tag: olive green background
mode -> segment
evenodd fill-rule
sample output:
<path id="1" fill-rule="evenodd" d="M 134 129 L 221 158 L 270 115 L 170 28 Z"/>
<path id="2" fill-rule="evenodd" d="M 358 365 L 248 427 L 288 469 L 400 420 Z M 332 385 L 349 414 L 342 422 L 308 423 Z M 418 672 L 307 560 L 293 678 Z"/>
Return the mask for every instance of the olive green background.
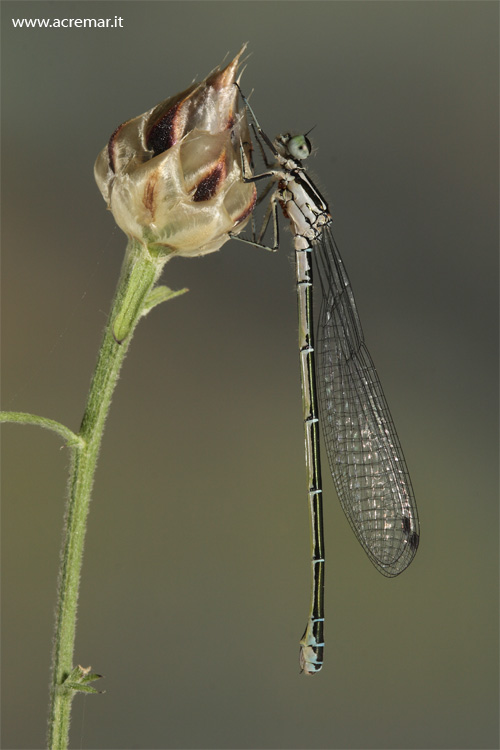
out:
<path id="1" fill-rule="evenodd" d="M 80 748 L 498 748 L 497 244 L 498 208 L 498 3 L 488 2 L 50 2 L 2 2 L 3 191 L 2 196 L 3 408 L 41 413 L 78 430 L 90 377 L 126 244 L 93 182 L 93 161 L 117 125 L 183 89 L 249 42 L 243 85 L 267 133 L 315 128 L 310 171 L 332 206 L 335 234 L 351 277 L 367 339 L 386 391 L 410 468 L 421 516 L 422 544 L 413 565 L 395 581 L 382 578 L 368 562 L 340 510 L 330 478 L 325 476 L 327 659 L 322 673 L 311 680 L 299 675 L 298 648 L 309 605 L 309 546 L 291 237 L 284 229 L 280 252 L 274 255 L 233 241 L 205 259 L 174 260 L 165 267 L 164 282 L 191 292 L 157 309 L 141 323 L 126 361 L 108 422 L 91 505 L 80 601 L 75 661 L 105 675 L 103 695 L 74 699 L 71 747 Z M 3 428 L 2 748 L 41 748 L 44 742 L 49 666 L 68 455 L 55 434 L 10 424 Z M 14 30 L 12 17 L 107 17 L 122 15 L 124 29 Z"/>

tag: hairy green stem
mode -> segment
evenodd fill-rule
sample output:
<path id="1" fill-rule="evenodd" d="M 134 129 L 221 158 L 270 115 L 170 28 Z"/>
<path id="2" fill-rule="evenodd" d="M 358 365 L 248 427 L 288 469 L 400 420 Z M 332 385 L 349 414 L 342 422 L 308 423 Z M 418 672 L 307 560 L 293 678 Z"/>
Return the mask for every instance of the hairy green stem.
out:
<path id="1" fill-rule="evenodd" d="M 120 370 L 135 328 L 141 316 L 150 308 L 149 295 L 161 272 L 165 259 L 152 256 L 146 248 L 131 242 L 128 248 L 89 392 L 85 412 L 77 441 L 68 441 L 74 451 L 69 484 L 69 495 L 61 561 L 52 667 L 51 699 L 48 734 L 48 747 L 52 750 L 64 750 L 68 744 L 71 702 L 77 690 L 86 689 L 83 684 L 90 669 L 74 669 L 73 659 L 79 586 L 87 518 L 96 465 L 106 419 Z M 78 686 L 77 674 L 82 678 L 82 687 Z"/>

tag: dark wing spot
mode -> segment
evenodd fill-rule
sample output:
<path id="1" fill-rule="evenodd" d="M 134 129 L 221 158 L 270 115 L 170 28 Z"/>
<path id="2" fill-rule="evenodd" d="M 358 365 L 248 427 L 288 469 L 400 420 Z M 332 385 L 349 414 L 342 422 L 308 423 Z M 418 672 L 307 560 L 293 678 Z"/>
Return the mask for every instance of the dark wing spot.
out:
<path id="1" fill-rule="evenodd" d="M 402 527 L 403 533 L 407 536 L 410 534 L 411 530 L 411 519 L 407 516 L 403 516 L 402 519 Z"/>
<path id="2" fill-rule="evenodd" d="M 409 537 L 408 542 L 411 548 L 416 551 L 418 549 L 419 543 L 419 536 L 420 535 L 415 532 L 413 532 Z"/>

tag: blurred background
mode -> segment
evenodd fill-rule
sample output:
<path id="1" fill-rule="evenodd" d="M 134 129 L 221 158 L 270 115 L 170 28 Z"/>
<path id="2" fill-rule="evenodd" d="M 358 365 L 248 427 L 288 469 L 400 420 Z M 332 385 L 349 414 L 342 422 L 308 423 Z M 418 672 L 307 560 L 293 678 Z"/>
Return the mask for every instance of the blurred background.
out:
<path id="1" fill-rule="evenodd" d="M 91 504 L 80 601 L 75 661 L 105 675 L 103 696 L 77 696 L 73 705 L 72 748 L 492 748 L 498 746 L 497 248 L 498 213 L 498 4 L 489 2 L 2 2 L 3 191 L 2 195 L 3 409 L 27 411 L 56 419 L 77 431 L 125 245 L 93 180 L 93 161 L 117 125 L 187 87 L 249 42 L 243 85 L 267 134 L 314 129 L 310 172 L 331 204 L 335 235 L 352 281 L 370 350 L 375 359 L 408 461 L 420 511 L 422 542 L 414 564 L 396 580 L 383 579 L 369 563 L 341 512 L 330 477 L 325 476 L 327 659 L 322 673 L 311 680 L 299 675 L 298 648 L 309 606 L 309 549 L 292 243 L 286 230 L 277 255 L 232 241 L 206 258 L 173 260 L 165 267 L 164 283 L 191 292 L 154 310 L 140 325 L 124 367 L 108 421 Z M 50 657 L 68 458 L 57 436 L 35 427 L 3 427 L 2 548 L 3 748 L 40 748 L 44 745 Z M 122 16 L 123 29 L 14 29 L 11 18 L 95 18 Z"/>

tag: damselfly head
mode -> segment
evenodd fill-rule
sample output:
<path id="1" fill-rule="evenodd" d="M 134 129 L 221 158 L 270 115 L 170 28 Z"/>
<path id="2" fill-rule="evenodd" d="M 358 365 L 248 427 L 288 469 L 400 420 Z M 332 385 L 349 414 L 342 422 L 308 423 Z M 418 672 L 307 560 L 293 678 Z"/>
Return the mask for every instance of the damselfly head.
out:
<path id="1" fill-rule="evenodd" d="M 302 160 L 308 157 L 312 151 L 312 146 L 306 134 L 293 135 L 287 134 L 289 133 L 280 135 L 276 139 L 276 144 L 284 156 L 289 156 L 296 160 Z"/>

